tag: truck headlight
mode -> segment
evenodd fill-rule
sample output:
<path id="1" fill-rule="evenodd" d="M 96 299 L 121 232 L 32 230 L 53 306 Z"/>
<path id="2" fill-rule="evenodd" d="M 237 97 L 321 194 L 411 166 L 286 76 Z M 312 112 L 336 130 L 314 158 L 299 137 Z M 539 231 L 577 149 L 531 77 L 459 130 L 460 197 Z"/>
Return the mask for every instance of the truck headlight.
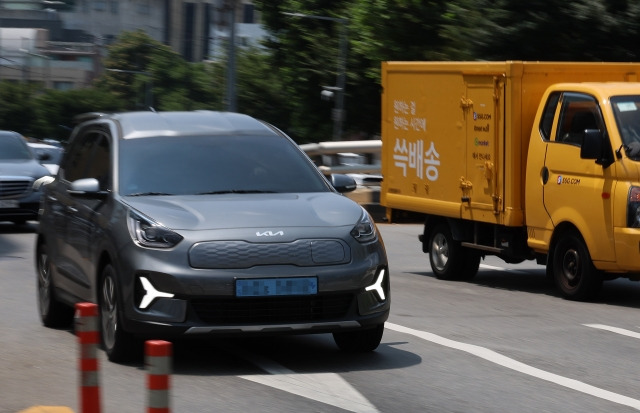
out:
<path id="1" fill-rule="evenodd" d="M 634 228 L 640 228 L 640 187 L 632 186 L 629 190 L 628 204 L 627 209 L 627 227 Z"/>
<path id="2" fill-rule="evenodd" d="M 178 244 L 184 238 L 176 233 L 154 221 L 130 209 L 127 220 L 127 224 L 131 238 L 139 245 L 151 248 L 170 248 Z"/>

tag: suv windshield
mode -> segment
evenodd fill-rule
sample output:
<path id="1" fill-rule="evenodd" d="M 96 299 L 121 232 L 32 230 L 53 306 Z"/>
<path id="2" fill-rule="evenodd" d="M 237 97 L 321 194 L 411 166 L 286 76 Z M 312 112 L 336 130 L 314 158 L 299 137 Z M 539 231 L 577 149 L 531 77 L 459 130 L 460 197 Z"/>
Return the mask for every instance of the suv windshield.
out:
<path id="1" fill-rule="evenodd" d="M 27 144 L 19 136 L 13 135 L 0 135 L 0 160 L 29 160 L 33 159 L 33 155 L 28 148 Z"/>
<path id="2" fill-rule="evenodd" d="M 276 192 L 280 193 L 325 192 L 330 190 L 326 181 L 300 151 L 286 139 L 275 136 L 207 136 L 139 138 L 120 141 L 119 158 L 119 192 L 123 195 L 183 195 Z"/>

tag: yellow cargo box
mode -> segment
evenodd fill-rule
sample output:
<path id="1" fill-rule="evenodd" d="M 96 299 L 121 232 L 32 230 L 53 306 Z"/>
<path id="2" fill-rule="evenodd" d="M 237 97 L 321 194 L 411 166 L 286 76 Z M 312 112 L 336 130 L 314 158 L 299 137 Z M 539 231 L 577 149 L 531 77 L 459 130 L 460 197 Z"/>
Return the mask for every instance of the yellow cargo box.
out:
<path id="1" fill-rule="evenodd" d="M 571 82 L 637 82 L 640 78 L 640 65 L 623 63 L 591 63 L 506 61 L 502 62 L 383 62 L 382 67 L 382 169 L 381 204 L 389 208 L 507 226 L 525 226 L 525 176 L 528 144 L 537 111 L 545 90 L 553 84 Z"/>

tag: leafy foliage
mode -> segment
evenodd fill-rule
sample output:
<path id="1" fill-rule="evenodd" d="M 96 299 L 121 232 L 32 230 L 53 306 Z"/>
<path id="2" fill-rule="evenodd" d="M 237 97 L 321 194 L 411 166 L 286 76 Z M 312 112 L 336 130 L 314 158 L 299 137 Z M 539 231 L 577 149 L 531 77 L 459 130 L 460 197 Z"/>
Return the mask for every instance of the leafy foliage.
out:
<path id="1" fill-rule="evenodd" d="M 385 60 L 501 60 L 640 61 L 640 2 L 625 0 L 532 0 L 525 2 L 497 0 L 255 0 L 268 35 L 262 47 L 237 50 L 236 83 L 238 110 L 272 123 L 300 142 L 331 140 L 333 125 L 332 114 L 336 101 L 320 99 L 323 86 L 336 86 L 339 73 L 340 39 L 343 34 L 348 41 L 346 70 L 344 139 L 375 137 L 380 128 L 380 65 Z M 12 129 L 27 135 L 64 139 L 68 132 L 58 125 L 71 125 L 73 116 L 86 111 L 146 109 L 149 105 L 158 110 L 226 109 L 227 58 L 212 62 L 189 63 L 171 49 L 139 31 L 124 32 L 109 48 L 104 64 L 106 71 L 92 89 L 71 91 L 40 90 L 38 86 L 0 82 L 0 129 Z"/>

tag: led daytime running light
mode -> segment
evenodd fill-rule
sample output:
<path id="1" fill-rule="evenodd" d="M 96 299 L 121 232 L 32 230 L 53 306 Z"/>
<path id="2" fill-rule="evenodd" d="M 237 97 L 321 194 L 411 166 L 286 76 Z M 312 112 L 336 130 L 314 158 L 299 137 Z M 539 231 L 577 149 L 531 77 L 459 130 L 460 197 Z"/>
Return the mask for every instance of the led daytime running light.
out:
<path id="1" fill-rule="evenodd" d="M 144 277 L 140 277 L 140 280 L 145 291 L 146 292 L 139 305 L 139 309 L 145 309 L 157 298 L 173 298 L 175 294 L 158 291 L 151 283 L 148 279 Z"/>
<path id="2" fill-rule="evenodd" d="M 384 280 L 385 274 L 385 269 L 381 269 L 375 282 L 375 283 L 365 288 L 365 291 L 375 291 L 382 302 L 383 301 L 387 298 L 386 297 L 382 284 Z"/>

